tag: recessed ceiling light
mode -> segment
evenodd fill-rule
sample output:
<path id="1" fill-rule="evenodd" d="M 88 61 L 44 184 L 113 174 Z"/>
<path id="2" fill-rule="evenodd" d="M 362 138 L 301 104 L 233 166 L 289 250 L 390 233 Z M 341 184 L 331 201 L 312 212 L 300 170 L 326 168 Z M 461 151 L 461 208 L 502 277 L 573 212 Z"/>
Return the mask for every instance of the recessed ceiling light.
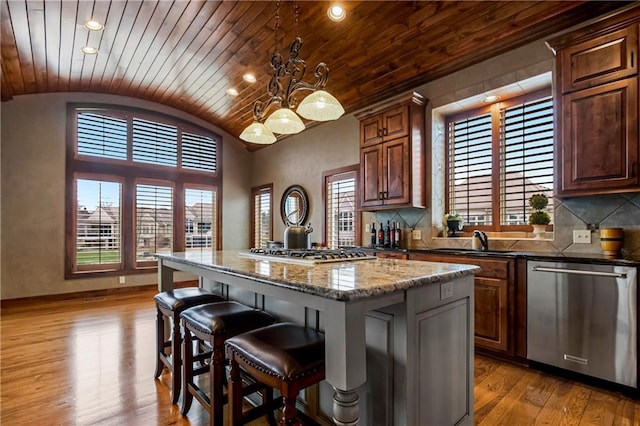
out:
<path id="1" fill-rule="evenodd" d="M 238 96 L 239 93 L 238 92 L 235 88 L 230 88 L 228 89 L 227 90 L 227 94 L 228 94 L 232 96 Z"/>
<path id="2" fill-rule="evenodd" d="M 98 49 L 93 47 L 87 46 L 85 46 L 81 48 L 81 50 L 83 53 L 92 55 L 97 53 L 98 51 Z"/>
<path id="3" fill-rule="evenodd" d="M 253 74 L 249 73 L 247 73 L 243 75 L 243 79 L 247 82 L 251 83 L 255 83 L 256 82 L 256 78 Z"/>
<path id="4" fill-rule="evenodd" d="M 105 27 L 100 22 L 93 20 L 86 20 L 83 25 L 86 29 L 94 31 L 98 31 L 103 29 Z"/>
<path id="5" fill-rule="evenodd" d="M 333 5 L 327 10 L 327 14 L 330 20 L 337 22 L 341 21 L 346 17 L 346 13 L 345 9 L 338 5 Z"/>
<path id="6" fill-rule="evenodd" d="M 501 98 L 499 96 L 495 95 L 489 95 L 482 99 L 482 102 L 485 103 L 492 103 L 497 101 Z"/>

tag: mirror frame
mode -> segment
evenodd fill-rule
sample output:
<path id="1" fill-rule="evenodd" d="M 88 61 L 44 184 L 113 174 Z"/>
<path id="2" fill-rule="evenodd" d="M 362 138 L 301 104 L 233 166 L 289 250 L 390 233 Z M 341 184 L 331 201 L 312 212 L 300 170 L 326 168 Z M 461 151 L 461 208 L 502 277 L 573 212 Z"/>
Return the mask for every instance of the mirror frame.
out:
<path id="1" fill-rule="evenodd" d="M 280 208 L 282 220 L 286 226 L 303 226 L 307 219 L 309 208 L 309 199 L 303 187 L 299 185 L 292 185 L 285 190 L 281 199 Z M 286 209 L 285 211 L 288 198 L 295 195 L 301 199 L 301 205 L 300 220 L 297 222 L 293 222 L 288 219 Z"/>

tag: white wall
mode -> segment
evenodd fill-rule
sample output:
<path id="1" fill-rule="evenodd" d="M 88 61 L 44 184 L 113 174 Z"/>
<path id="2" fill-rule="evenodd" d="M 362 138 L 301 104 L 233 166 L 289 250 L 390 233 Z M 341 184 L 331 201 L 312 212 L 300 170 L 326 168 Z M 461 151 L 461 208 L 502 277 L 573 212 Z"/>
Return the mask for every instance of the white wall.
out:
<path id="1" fill-rule="evenodd" d="M 99 94 L 56 93 L 19 96 L 1 104 L 1 232 L 1 257 L 0 296 L 4 299 L 123 287 L 116 277 L 64 280 L 64 249 L 66 106 L 67 102 L 90 102 L 132 106 L 175 116 L 209 129 L 222 136 L 223 173 L 222 204 L 223 248 L 230 249 L 246 248 L 249 244 L 249 227 L 250 175 L 247 171 L 251 155 L 236 139 L 203 121 L 180 111 L 162 105 L 126 97 Z M 154 274 L 127 275 L 125 286 L 155 284 L 158 277 Z M 193 279 L 187 275 L 181 275 L 180 279 Z"/>

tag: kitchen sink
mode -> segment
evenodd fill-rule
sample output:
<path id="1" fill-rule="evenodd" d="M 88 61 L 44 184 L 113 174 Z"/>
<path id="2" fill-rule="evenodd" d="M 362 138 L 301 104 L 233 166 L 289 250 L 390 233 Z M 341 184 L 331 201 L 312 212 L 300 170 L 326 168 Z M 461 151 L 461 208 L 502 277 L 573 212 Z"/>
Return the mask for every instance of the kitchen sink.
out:
<path id="1" fill-rule="evenodd" d="M 485 251 L 467 248 L 429 248 L 428 251 L 440 252 L 462 254 L 485 255 L 503 255 L 515 253 L 513 251 L 503 250 L 487 250 Z"/>

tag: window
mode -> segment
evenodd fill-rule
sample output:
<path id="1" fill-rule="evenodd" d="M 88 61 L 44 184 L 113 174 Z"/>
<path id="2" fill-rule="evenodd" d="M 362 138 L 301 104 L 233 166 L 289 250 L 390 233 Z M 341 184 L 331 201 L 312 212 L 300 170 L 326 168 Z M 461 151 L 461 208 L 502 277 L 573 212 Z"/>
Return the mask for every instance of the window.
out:
<path id="1" fill-rule="evenodd" d="M 67 255 L 65 273 L 68 278 L 89 273 L 114 274 L 156 266 L 155 253 L 163 252 L 218 249 L 220 243 L 217 235 L 218 209 L 217 189 L 221 183 L 221 174 L 218 165 L 219 136 L 190 124 L 165 116 L 124 108 L 69 105 L 68 115 L 69 139 L 67 145 Z"/>
<path id="2" fill-rule="evenodd" d="M 527 230 L 528 218 L 532 210 L 528 202 L 530 196 L 536 193 L 543 193 L 551 199 L 553 195 L 553 104 L 548 89 L 479 109 L 458 114 L 447 118 L 447 211 L 455 211 L 463 216 L 466 226 L 488 230 Z M 547 210 L 552 216 L 552 202 Z"/>
<path id="3" fill-rule="evenodd" d="M 359 244 L 359 221 L 356 214 L 357 198 L 356 199 L 357 166 L 352 166 L 324 173 L 325 203 L 325 237 L 326 245 L 333 249 L 344 246 L 354 246 Z"/>
<path id="4" fill-rule="evenodd" d="M 201 251 L 204 249 L 211 249 L 216 238 L 215 233 L 216 229 L 213 225 L 217 214 L 216 209 L 217 207 L 215 191 L 204 188 L 187 188 L 185 191 L 185 217 L 190 225 L 185 231 L 185 247 L 186 251 Z"/>
<path id="5" fill-rule="evenodd" d="M 252 188 L 252 232 L 253 238 L 252 243 L 252 247 L 257 248 L 266 248 L 268 241 L 272 240 L 272 193 L 273 191 L 272 184 L 268 185 Z"/>

